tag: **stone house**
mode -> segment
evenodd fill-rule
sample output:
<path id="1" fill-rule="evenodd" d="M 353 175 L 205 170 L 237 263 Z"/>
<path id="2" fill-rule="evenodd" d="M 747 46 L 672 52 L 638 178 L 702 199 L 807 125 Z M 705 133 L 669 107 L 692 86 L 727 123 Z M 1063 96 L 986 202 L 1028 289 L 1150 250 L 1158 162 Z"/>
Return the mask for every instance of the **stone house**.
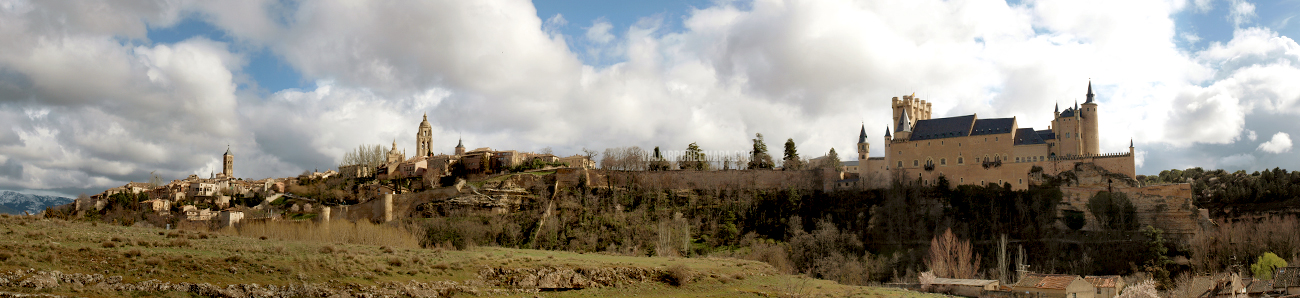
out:
<path id="1" fill-rule="evenodd" d="M 171 204 L 171 202 L 167 200 L 157 199 L 156 198 L 141 202 L 142 207 L 156 212 L 165 211 L 169 211 Z"/>
<path id="2" fill-rule="evenodd" d="M 1011 291 L 1030 294 L 1038 297 L 1065 298 L 1094 298 L 1096 290 L 1092 283 L 1077 275 L 1055 274 L 1028 273 L 1017 282 L 1011 286 Z"/>
<path id="3" fill-rule="evenodd" d="M 567 157 L 560 158 L 556 161 L 566 164 L 570 167 L 585 168 L 595 168 L 595 162 L 585 156 L 576 154 L 575 155 Z"/>
<path id="4" fill-rule="evenodd" d="M 375 173 L 374 168 L 367 165 L 361 164 L 351 165 L 343 166 L 339 167 L 339 172 L 342 177 L 346 179 L 368 178 L 373 177 Z"/>
<path id="5" fill-rule="evenodd" d="M 209 197 L 214 196 L 218 193 L 219 189 L 217 184 L 213 183 L 205 182 L 191 182 L 187 190 L 186 196 L 191 198 L 200 197 Z"/>
<path id="6" fill-rule="evenodd" d="M 1126 286 L 1122 277 L 1118 275 L 1108 275 L 1106 276 L 1086 276 L 1084 279 L 1093 284 L 1096 289 L 1094 298 L 1111 298 L 1117 296 L 1125 286 Z"/>

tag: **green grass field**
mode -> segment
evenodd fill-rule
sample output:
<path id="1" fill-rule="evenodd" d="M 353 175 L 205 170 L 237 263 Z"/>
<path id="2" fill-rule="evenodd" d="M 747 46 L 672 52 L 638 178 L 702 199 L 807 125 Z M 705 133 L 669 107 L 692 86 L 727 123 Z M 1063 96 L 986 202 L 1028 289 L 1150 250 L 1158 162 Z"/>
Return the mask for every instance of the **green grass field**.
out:
<path id="1" fill-rule="evenodd" d="M 0 217 L 0 274 L 28 270 L 120 276 L 125 284 L 150 280 L 174 283 L 208 283 L 220 286 L 234 284 L 285 285 L 318 284 L 341 288 L 362 288 L 396 282 L 449 282 L 484 290 L 480 295 L 579 297 L 635 296 L 642 297 L 735 297 L 762 296 L 798 297 L 845 296 L 868 297 L 931 297 L 926 294 L 883 288 L 838 285 L 834 282 L 780 274 L 765 263 L 738 259 L 638 257 L 490 247 L 479 247 L 463 250 L 425 249 L 414 246 L 408 238 L 385 243 L 383 239 L 365 239 L 362 244 L 334 242 L 344 238 L 319 237 L 334 240 L 283 240 L 291 237 L 244 237 L 230 230 L 213 232 L 153 229 L 11 216 Z M 603 268 L 608 267 L 644 268 L 662 271 L 672 267 L 685 268 L 691 279 L 677 287 L 658 281 L 632 282 L 617 286 L 537 293 L 491 294 L 498 287 L 480 280 L 479 272 L 485 268 Z M 10 275 L 14 280 L 7 282 L 0 280 L 0 291 L 16 293 L 43 293 L 74 296 L 189 296 L 185 293 L 147 292 L 117 292 L 98 287 L 65 283 L 38 291 L 30 287 L 15 286 L 26 276 L 20 273 Z M 341 230 L 350 223 L 332 223 L 331 229 Z"/>

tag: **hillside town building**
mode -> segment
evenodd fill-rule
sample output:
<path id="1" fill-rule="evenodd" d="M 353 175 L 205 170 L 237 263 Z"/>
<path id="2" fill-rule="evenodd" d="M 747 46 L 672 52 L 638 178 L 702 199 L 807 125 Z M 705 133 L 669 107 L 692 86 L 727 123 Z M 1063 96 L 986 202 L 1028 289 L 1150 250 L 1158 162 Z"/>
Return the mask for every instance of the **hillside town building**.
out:
<path id="1" fill-rule="evenodd" d="M 1061 111 L 1058 107 L 1048 128 L 1043 131 L 1021 126 L 1015 117 L 982 119 L 975 114 L 943 118 L 931 118 L 932 104 L 912 95 L 893 98 L 891 102 L 893 131 L 886 129 L 880 149 L 884 151 L 884 157 L 869 157 L 870 147 L 864 124 L 858 139 L 858 172 L 863 182 L 889 183 L 893 178 L 929 184 L 935 183 L 939 177 L 944 177 L 953 185 L 965 185 L 1010 184 L 1013 189 L 1027 189 L 1031 181 L 1031 175 L 1040 174 L 1054 175 L 1072 169 L 1077 162 L 1093 163 L 1109 171 L 1135 177 L 1134 150 L 1131 143 L 1128 152 L 1106 153 L 1100 152 L 1099 111 L 1090 82 L 1085 102 Z M 884 186 L 863 184 L 868 187 Z"/>

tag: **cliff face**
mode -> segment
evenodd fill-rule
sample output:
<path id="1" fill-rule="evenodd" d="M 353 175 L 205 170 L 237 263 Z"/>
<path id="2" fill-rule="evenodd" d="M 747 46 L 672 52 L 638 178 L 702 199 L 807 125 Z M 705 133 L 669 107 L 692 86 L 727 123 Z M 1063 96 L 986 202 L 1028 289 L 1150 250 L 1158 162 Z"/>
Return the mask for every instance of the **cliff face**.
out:
<path id="1" fill-rule="evenodd" d="M 1083 230 L 1095 231 L 1101 229 L 1087 206 L 1088 200 L 1099 192 L 1109 191 L 1126 194 L 1136 209 L 1136 218 L 1139 226 L 1150 225 L 1163 230 L 1169 234 L 1182 234 L 1189 235 L 1202 229 L 1209 220 L 1206 214 L 1194 206 L 1191 185 L 1187 183 L 1140 186 L 1136 181 L 1123 175 L 1112 173 L 1094 165 L 1084 163 L 1077 166 L 1071 171 L 1063 172 L 1060 177 L 1066 178 L 1066 183 L 1061 188 L 1063 199 L 1058 211 L 1083 211 L 1087 222 Z"/>

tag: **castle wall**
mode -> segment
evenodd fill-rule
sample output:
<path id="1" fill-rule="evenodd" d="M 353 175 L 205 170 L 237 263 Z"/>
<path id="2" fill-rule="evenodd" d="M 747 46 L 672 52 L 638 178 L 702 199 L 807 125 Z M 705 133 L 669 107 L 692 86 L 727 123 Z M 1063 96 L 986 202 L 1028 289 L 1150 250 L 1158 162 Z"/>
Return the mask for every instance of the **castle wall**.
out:
<path id="1" fill-rule="evenodd" d="M 635 185 L 668 189 L 794 189 L 830 191 L 838 177 L 838 173 L 832 170 L 804 170 L 800 171 L 754 170 L 698 171 L 681 170 L 671 171 L 623 171 L 589 170 L 588 175 L 591 185 L 599 187 Z M 564 186 L 564 182 L 578 179 L 561 176 L 557 171 L 557 180 Z M 575 171 L 572 175 L 580 175 L 581 172 Z"/>

